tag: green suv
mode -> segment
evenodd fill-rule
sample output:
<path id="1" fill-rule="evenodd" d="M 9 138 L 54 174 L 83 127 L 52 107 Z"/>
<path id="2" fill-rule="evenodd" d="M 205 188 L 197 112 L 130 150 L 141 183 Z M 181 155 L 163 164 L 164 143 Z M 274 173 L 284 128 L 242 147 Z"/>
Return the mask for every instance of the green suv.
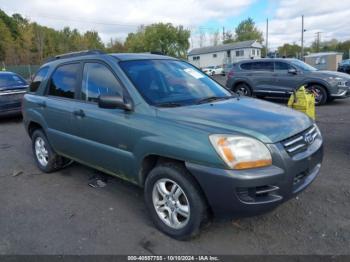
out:
<path id="1" fill-rule="evenodd" d="M 313 181 L 320 171 L 323 154 L 322 137 L 316 124 L 306 115 L 283 106 L 247 97 L 240 97 L 231 93 L 198 69 L 186 62 L 166 56 L 147 54 L 105 54 L 98 51 L 89 51 L 58 56 L 42 66 L 37 73 L 23 101 L 23 113 L 25 126 L 32 141 L 33 154 L 38 167 L 44 172 L 53 172 L 66 166 L 73 160 L 112 175 L 123 178 L 144 188 L 146 205 L 155 224 L 161 231 L 177 239 L 186 239 L 198 233 L 201 226 L 213 217 L 230 218 L 257 214 L 271 210 L 303 190 Z"/>

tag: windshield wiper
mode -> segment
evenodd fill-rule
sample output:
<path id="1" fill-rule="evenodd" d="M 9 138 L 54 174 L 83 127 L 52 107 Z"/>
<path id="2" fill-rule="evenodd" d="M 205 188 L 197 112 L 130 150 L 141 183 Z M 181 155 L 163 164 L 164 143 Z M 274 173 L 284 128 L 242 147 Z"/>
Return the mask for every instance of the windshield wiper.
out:
<path id="1" fill-rule="evenodd" d="M 159 103 L 154 106 L 161 107 L 178 107 L 182 106 L 182 104 L 174 102 L 166 102 L 162 103 Z"/>
<path id="2" fill-rule="evenodd" d="M 212 102 L 212 101 L 223 100 L 229 99 L 235 97 L 235 96 L 212 96 L 208 97 L 201 99 L 196 102 L 196 104 L 200 104 Z"/>

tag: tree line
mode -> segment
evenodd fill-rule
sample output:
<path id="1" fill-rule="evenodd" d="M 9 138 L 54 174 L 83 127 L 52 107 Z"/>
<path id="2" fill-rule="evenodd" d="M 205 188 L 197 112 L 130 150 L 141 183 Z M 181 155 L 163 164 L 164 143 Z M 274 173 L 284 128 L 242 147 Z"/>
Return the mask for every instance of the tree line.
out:
<path id="1" fill-rule="evenodd" d="M 68 26 L 61 30 L 57 30 L 31 22 L 19 14 L 14 14 L 10 16 L 0 9 L 0 68 L 6 65 L 40 64 L 46 59 L 53 56 L 64 53 L 92 49 L 99 49 L 108 52 L 144 52 L 157 51 L 172 56 L 186 58 L 189 47 L 189 43 L 190 31 L 181 26 L 174 26 L 169 23 L 158 23 L 146 26 L 140 26 L 136 33 L 129 33 L 125 41 L 123 42 L 116 39 L 112 39 L 104 44 L 97 31 L 87 31 L 82 33 L 75 29 L 70 29 Z"/>
<path id="2" fill-rule="evenodd" d="M 188 50 L 190 46 L 191 32 L 182 26 L 175 26 L 170 23 L 157 23 L 145 26 L 140 26 L 136 32 L 129 33 L 125 41 L 121 41 L 117 39 L 112 39 L 106 43 L 102 41 L 97 31 L 87 31 L 82 33 L 77 30 L 66 27 L 61 30 L 56 30 L 30 21 L 19 14 L 14 14 L 10 16 L 0 9 L 0 68 L 9 65 L 40 64 L 48 58 L 63 53 L 92 49 L 99 49 L 108 52 L 144 52 L 157 51 L 167 55 L 186 59 Z M 230 43 L 248 40 L 256 40 L 261 43 L 264 41 L 263 34 L 257 27 L 253 19 L 249 18 L 244 20 L 233 30 L 224 31 L 221 38 L 218 30 L 209 35 L 211 45 L 225 44 Z M 349 56 L 350 40 L 342 42 L 335 40 L 320 43 L 315 42 L 309 47 L 305 48 L 304 52 L 331 51 L 337 51 L 345 53 L 344 59 Z M 298 57 L 301 51 L 301 46 L 295 44 L 285 44 L 277 49 L 279 56 L 290 57 Z M 207 43 L 206 39 L 207 35 L 200 31 L 199 36 L 199 45 L 203 47 Z"/>
<path id="3" fill-rule="evenodd" d="M 304 54 L 310 53 L 321 52 L 327 52 L 332 51 L 339 52 L 343 53 L 343 58 L 345 59 L 349 59 L 350 57 L 350 40 L 342 41 L 340 41 L 336 39 L 333 39 L 329 41 L 318 42 L 316 39 L 311 45 L 312 46 L 306 47 L 304 49 Z M 295 43 L 291 44 L 287 43 L 277 48 L 279 49 L 277 49 L 278 56 L 283 57 L 299 57 L 301 53 L 301 46 Z"/>

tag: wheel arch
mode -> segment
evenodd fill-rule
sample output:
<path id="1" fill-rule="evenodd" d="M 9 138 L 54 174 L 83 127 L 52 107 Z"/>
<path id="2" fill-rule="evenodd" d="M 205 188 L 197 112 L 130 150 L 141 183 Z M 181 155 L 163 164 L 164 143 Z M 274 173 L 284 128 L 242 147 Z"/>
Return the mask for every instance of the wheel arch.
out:
<path id="1" fill-rule="evenodd" d="M 28 123 L 27 132 L 30 137 L 31 137 L 35 130 L 40 129 L 44 130 L 43 129 L 43 126 L 37 122 L 33 121 L 31 121 Z"/>
<path id="2" fill-rule="evenodd" d="M 330 94 L 329 88 L 327 84 L 328 83 L 326 83 L 319 81 L 311 80 L 306 82 L 302 85 L 306 85 L 306 87 L 309 87 L 313 85 L 318 85 L 323 87 L 323 89 L 324 87 L 328 95 Z"/>
<path id="3" fill-rule="evenodd" d="M 151 155 L 148 155 L 143 158 L 139 172 L 139 183 L 141 187 L 144 187 L 145 183 L 146 180 L 148 175 L 153 168 L 159 164 L 164 163 L 175 163 L 180 165 L 187 170 L 191 177 L 195 182 L 197 187 L 200 191 L 201 194 L 209 209 L 209 214 L 211 215 L 213 214 L 212 209 L 205 193 L 199 182 L 195 176 L 188 170 L 186 166 L 185 161 L 177 159 L 154 154 L 149 154 Z"/>

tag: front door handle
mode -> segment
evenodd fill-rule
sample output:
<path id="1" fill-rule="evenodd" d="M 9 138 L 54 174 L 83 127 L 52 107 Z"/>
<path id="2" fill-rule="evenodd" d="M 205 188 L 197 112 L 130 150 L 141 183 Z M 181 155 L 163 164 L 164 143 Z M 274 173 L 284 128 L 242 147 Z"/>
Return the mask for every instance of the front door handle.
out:
<path id="1" fill-rule="evenodd" d="M 85 114 L 83 110 L 81 109 L 73 111 L 73 114 L 76 115 L 74 116 L 85 117 Z"/>

